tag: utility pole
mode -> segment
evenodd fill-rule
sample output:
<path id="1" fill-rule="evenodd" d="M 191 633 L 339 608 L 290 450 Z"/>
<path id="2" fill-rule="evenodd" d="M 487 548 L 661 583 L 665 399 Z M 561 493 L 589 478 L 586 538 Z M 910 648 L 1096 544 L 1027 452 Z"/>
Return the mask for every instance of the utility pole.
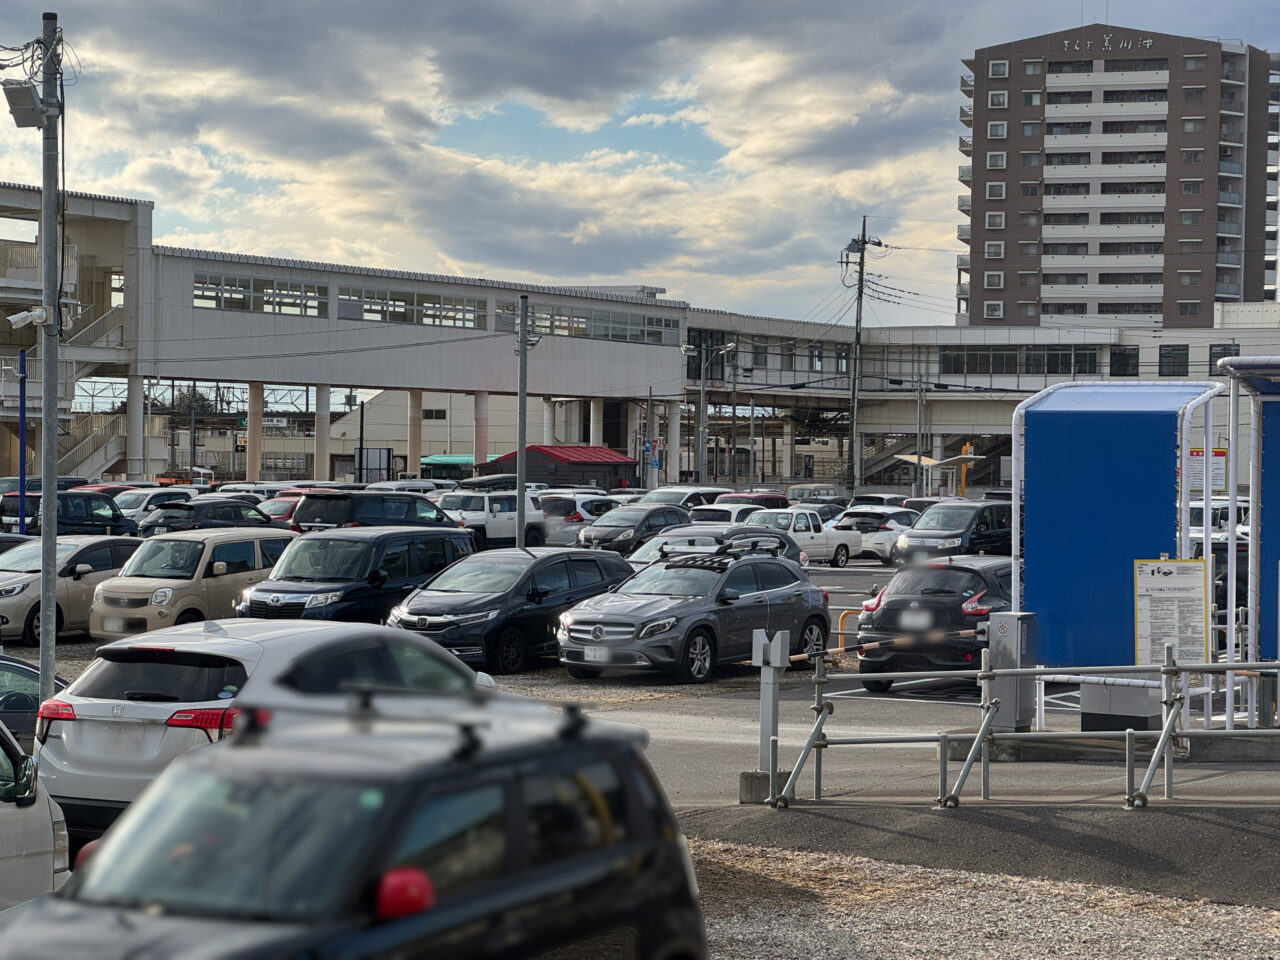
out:
<path id="1" fill-rule="evenodd" d="M 26 363 L 26 350 L 20 350 L 18 358 L 19 406 L 19 461 L 18 466 L 19 474 L 18 497 L 18 533 L 26 536 L 27 444 L 26 382 L 27 378 Z"/>
<path id="2" fill-rule="evenodd" d="M 857 425 L 861 369 L 861 341 L 866 247 L 868 243 L 866 232 L 866 215 L 862 219 L 860 235 L 845 248 L 845 253 L 857 252 L 858 256 L 853 355 L 848 362 L 850 379 L 850 419 L 847 454 L 847 486 L 849 494 L 854 495 L 859 478 L 860 454 Z M 846 257 L 843 263 L 849 263 Z"/>
<path id="3" fill-rule="evenodd" d="M 357 452 L 357 471 L 356 482 L 364 482 L 365 472 L 365 402 L 361 400 L 359 406 L 359 444 Z"/>
<path id="4" fill-rule="evenodd" d="M 196 475 L 196 418 L 195 407 L 196 383 L 193 379 L 189 396 L 189 464 L 190 484 L 195 485 L 197 480 Z"/>
<path id="5" fill-rule="evenodd" d="M 752 397 L 750 406 L 749 429 L 749 442 L 750 446 L 749 463 L 750 480 L 753 485 L 756 481 L 756 464 L 755 441 L 755 410 L 754 397 Z"/>
<path id="6" fill-rule="evenodd" d="M 923 473 L 922 459 L 923 455 L 923 419 L 924 397 L 924 382 L 922 374 L 917 368 L 916 384 L 917 388 L 916 464 L 914 490 L 915 496 L 925 496 L 922 479 Z"/>
<path id="7" fill-rule="evenodd" d="M 658 418 L 654 408 L 653 389 L 650 385 L 646 419 L 647 423 L 646 428 L 647 447 L 642 486 L 647 489 L 656 489 L 658 485 L 657 467 L 658 459 L 657 441 L 658 431 Z"/>
<path id="8" fill-rule="evenodd" d="M 706 397 L 707 361 L 707 343 L 705 339 L 700 344 L 700 396 L 698 430 L 698 473 L 696 483 L 706 485 L 707 406 Z"/>
<path id="9" fill-rule="evenodd" d="M 525 547 L 527 456 L 527 399 L 528 321 L 528 296 L 523 293 L 520 297 L 520 316 L 518 334 L 518 409 L 516 455 L 516 547 Z"/>
<path id="10" fill-rule="evenodd" d="M 729 457 L 729 473 L 731 485 L 736 487 L 737 481 L 736 456 L 737 399 L 737 393 L 736 388 L 738 372 L 737 355 L 736 349 L 730 353 L 731 373 L 731 407 Z"/>
<path id="11" fill-rule="evenodd" d="M 43 138 L 43 167 L 40 230 L 42 253 L 42 300 L 49 319 L 41 328 L 42 353 L 41 468 L 41 609 L 39 638 L 40 698 L 43 703 L 55 694 L 57 620 L 55 613 L 57 606 L 56 548 L 57 528 L 58 349 L 62 323 L 60 266 L 64 240 L 58 230 L 60 203 L 58 162 L 59 158 L 58 122 L 65 109 L 58 96 L 61 70 L 57 13 L 47 12 L 43 14 L 42 106 L 44 111 Z"/>

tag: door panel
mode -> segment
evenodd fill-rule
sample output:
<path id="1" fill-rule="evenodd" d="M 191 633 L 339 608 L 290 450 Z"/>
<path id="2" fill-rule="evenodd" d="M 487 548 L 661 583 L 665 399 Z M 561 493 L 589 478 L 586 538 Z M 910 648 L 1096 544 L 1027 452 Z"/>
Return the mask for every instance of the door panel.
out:
<path id="1" fill-rule="evenodd" d="M 768 608 L 767 595 L 758 587 L 753 564 L 743 563 L 732 567 L 720 591 L 735 590 L 739 593 L 739 598 L 730 603 L 718 604 L 718 618 L 721 623 L 719 660 L 735 660 L 750 657 L 755 629 L 768 630 Z"/>

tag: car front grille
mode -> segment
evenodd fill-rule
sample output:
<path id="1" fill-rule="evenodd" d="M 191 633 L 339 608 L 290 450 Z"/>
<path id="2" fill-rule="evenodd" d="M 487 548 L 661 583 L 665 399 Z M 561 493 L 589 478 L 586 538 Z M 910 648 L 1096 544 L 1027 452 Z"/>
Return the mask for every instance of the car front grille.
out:
<path id="1" fill-rule="evenodd" d="M 569 636 L 571 640 L 581 643 L 619 643 L 631 640 L 635 633 L 635 626 L 631 624 L 619 624 L 575 622 L 569 627 Z"/>
<path id="2" fill-rule="evenodd" d="M 306 600 L 293 601 L 273 604 L 253 596 L 250 600 L 250 616 L 257 618 L 276 619 L 297 618 L 301 617 L 306 605 Z"/>
<path id="3" fill-rule="evenodd" d="M 133 609 L 145 607 L 150 603 L 149 597 L 123 597 L 107 595 L 103 597 L 102 603 L 104 608 L 123 609 Z"/>

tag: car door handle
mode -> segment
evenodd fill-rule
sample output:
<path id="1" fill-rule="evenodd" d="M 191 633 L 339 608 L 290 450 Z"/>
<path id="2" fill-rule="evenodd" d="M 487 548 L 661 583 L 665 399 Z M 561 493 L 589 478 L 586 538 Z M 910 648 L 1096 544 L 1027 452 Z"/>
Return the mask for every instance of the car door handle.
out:
<path id="1" fill-rule="evenodd" d="M 803 597 L 803 593 L 800 591 L 796 591 L 798 592 L 794 592 L 789 596 L 793 599 L 799 599 Z"/>

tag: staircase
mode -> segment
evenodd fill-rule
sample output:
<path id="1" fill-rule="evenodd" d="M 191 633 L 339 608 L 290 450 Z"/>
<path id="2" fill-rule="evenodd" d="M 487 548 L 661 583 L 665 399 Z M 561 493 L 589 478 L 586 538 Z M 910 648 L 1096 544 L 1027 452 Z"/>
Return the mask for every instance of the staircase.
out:
<path id="1" fill-rule="evenodd" d="M 60 355 L 74 362 L 74 379 L 78 380 L 92 375 L 104 364 L 127 365 L 132 354 L 124 345 L 123 311 L 117 305 L 96 319 L 82 326 L 74 327 L 65 338 Z"/>
<path id="2" fill-rule="evenodd" d="M 898 466 L 902 463 L 894 458 L 899 454 L 915 453 L 916 438 L 912 436 L 898 439 L 884 438 L 875 444 L 872 452 L 864 452 L 862 475 L 865 482 L 871 482 L 870 478 L 879 471 L 891 466 Z"/>
<path id="3" fill-rule="evenodd" d="M 69 432 L 59 437 L 58 452 L 58 474 L 62 476 L 81 476 L 89 478 L 100 476 L 125 457 L 125 414 L 79 414 L 75 419 Z"/>

